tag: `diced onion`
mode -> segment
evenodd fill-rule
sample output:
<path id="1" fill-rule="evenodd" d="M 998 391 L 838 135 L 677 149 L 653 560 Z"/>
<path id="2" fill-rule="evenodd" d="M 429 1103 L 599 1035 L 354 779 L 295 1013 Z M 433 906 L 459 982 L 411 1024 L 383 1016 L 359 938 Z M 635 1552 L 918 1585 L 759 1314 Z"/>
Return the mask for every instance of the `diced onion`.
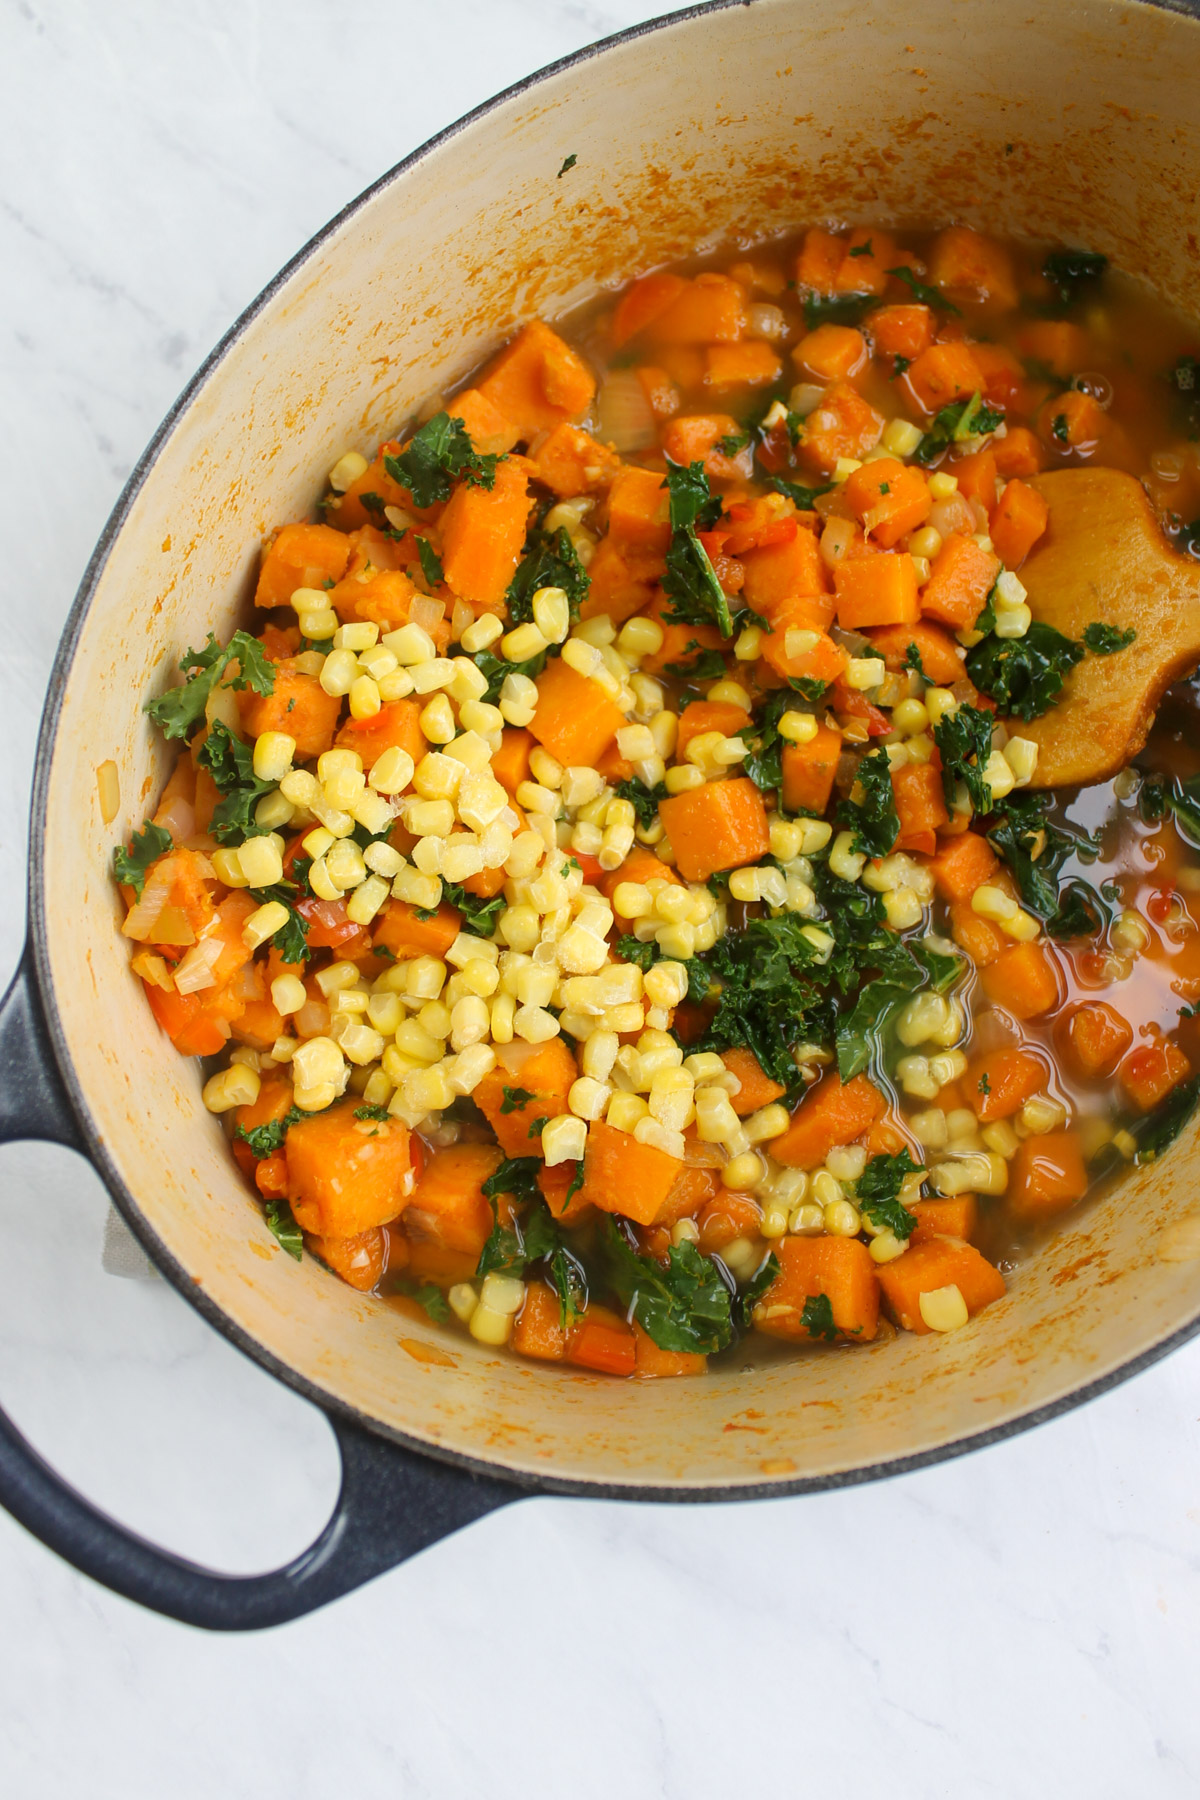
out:
<path id="1" fill-rule="evenodd" d="M 604 443 L 610 443 L 622 455 L 648 448 L 656 442 L 655 418 L 636 371 L 629 369 L 612 370 L 604 379 L 597 396 L 598 436 Z"/>
<path id="2" fill-rule="evenodd" d="M 445 601 L 420 594 L 415 594 L 410 604 L 409 623 L 415 624 L 431 634 L 445 615 Z"/>
<path id="3" fill-rule="evenodd" d="M 175 986 L 180 993 L 192 993 L 215 985 L 216 979 L 214 971 L 225 946 L 222 938 L 214 937 L 197 943 L 191 947 L 174 971 Z"/>
<path id="4" fill-rule="evenodd" d="M 196 819 L 194 806 L 181 795 L 175 795 L 157 810 L 153 819 L 154 824 L 167 830 L 175 843 L 184 843 L 194 835 L 196 830 Z"/>

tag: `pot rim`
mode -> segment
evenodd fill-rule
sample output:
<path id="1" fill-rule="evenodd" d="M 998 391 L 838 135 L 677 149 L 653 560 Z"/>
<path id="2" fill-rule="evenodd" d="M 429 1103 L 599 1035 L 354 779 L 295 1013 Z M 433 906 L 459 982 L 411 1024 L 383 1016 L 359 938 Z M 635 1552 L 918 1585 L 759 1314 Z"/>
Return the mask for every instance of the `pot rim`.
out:
<path id="1" fill-rule="evenodd" d="M 511 101 L 560 73 L 581 67 L 611 49 L 737 6 L 747 8 L 765 0 L 701 0 L 696 4 L 614 33 L 534 71 L 451 123 L 377 178 L 318 230 L 281 268 L 227 329 L 170 406 L 124 484 L 92 552 L 66 620 L 52 666 L 37 742 L 30 810 L 28 890 L 28 934 L 38 998 L 61 1079 L 77 1119 L 87 1156 L 100 1172 L 109 1197 L 157 1269 L 213 1327 L 264 1370 L 322 1410 L 432 1460 L 540 1493 L 655 1502 L 700 1503 L 778 1498 L 850 1487 L 922 1469 L 987 1447 L 1052 1420 L 1100 1396 L 1138 1374 L 1200 1334 L 1200 1316 L 1099 1377 L 1000 1423 L 907 1456 L 812 1476 L 767 1478 L 759 1481 L 664 1486 L 529 1473 L 418 1438 L 374 1418 L 316 1385 L 243 1328 L 220 1307 L 155 1233 L 109 1155 L 78 1078 L 57 1008 L 46 933 L 43 855 L 49 779 L 65 686 L 98 583 L 141 489 L 173 430 L 250 325 L 309 259 L 348 221 L 422 160 Z M 1200 18 L 1200 0 L 1127 0 L 1128 4 Z"/>

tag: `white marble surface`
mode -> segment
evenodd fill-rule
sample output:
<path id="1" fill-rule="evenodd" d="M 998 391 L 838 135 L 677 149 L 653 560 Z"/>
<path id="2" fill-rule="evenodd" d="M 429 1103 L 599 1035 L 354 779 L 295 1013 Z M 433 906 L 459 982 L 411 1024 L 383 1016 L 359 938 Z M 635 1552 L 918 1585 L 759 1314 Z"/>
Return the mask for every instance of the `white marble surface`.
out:
<path id="1" fill-rule="evenodd" d="M 843 1796 L 862 1789 L 910 1798 L 1194 1796 L 1200 1782 L 1195 1672 L 1200 1581 L 1200 1344 L 1097 1403 L 1031 1435 L 945 1467 L 849 1493 L 730 1509 L 643 1509 L 541 1500 L 492 1518 L 304 1623 L 241 1641 L 208 1637 L 154 1618 L 85 1582 L 0 1516 L 0 1790 L 18 1800 L 374 1796 L 704 1796 L 759 1789 Z M 58 631 L 96 535 L 144 441 L 194 365 L 277 266 L 360 187 L 450 119 L 531 68 L 663 7 L 646 0 L 354 0 L 108 0 L 1 0 L 0 37 L 5 113 L 0 200 L 4 652 L 0 680 L 0 971 L 11 970 L 20 945 L 26 802 L 40 702 Z M 105 1204 L 97 1181 L 67 1153 L 19 1145 L 0 1151 L 0 1396 L 43 1452 L 117 1515 L 169 1546 L 233 1570 L 266 1567 L 308 1542 L 331 1506 L 337 1467 L 324 1421 L 233 1352 L 163 1284 L 118 1283 L 98 1268 Z"/>

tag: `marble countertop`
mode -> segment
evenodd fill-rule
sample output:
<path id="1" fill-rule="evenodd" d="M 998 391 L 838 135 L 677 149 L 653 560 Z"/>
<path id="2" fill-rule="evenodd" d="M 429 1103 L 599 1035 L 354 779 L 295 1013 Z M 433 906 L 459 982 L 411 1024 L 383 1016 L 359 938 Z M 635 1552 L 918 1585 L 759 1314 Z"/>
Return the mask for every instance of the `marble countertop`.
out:
<path id="1" fill-rule="evenodd" d="M 1194 1795 L 1200 1786 L 1200 1723 L 1194 1677 L 1200 1578 L 1200 1342 L 1101 1400 L 1016 1441 L 882 1485 L 799 1500 L 693 1509 L 539 1500 L 503 1511 L 307 1621 L 241 1640 L 214 1638 L 155 1618 L 82 1579 L 0 1514 L 0 1786 L 16 1800 L 212 1800 L 212 1796 L 468 1796 L 699 1797 L 746 1789 L 1007 1800 L 1041 1791 L 1100 1800 Z M 307 237 L 369 181 L 445 123 L 534 67 L 666 7 L 647 0 L 390 0 L 161 3 L 11 0 L 0 11 L 6 109 L 0 239 L 4 433 L 0 434 L 5 642 L 0 681 L 0 973 L 15 966 L 22 935 L 26 810 L 38 717 L 57 636 L 93 544 L 136 456 L 185 379 L 244 304 Z M 106 1205 L 98 1180 L 66 1151 L 17 1145 L 0 1150 L 0 1396 L 39 1449 L 94 1499 L 158 1543 L 233 1571 L 274 1566 L 311 1540 L 332 1506 L 338 1465 L 325 1420 L 231 1349 L 163 1283 L 116 1281 L 99 1266 Z"/>

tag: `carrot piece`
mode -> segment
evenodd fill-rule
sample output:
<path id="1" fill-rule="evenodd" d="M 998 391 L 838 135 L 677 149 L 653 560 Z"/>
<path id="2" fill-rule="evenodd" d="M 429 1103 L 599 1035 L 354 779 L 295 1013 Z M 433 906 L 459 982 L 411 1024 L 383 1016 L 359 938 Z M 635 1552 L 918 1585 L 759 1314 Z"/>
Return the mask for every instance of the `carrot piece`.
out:
<path id="1" fill-rule="evenodd" d="M 671 460 L 686 466 L 696 461 L 702 462 L 705 474 L 714 480 L 727 481 L 747 478 L 751 472 L 753 453 L 749 444 L 731 455 L 718 447 L 723 440 L 730 439 L 740 442 L 743 435 L 740 424 L 732 415 L 723 413 L 685 414 L 672 419 L 663 432 L 663 450 Z"/>
<path id="2" fill-rule="evenodd" d="M 502 1159 L 502 1152 L 495 1144 L 459 1143 L 431 1152 L 418 1178 L 405 1213 L 405 1231 L 412 1239 L 427 1241 L 443 1249 L 463 1253 L 477 1260 L 494 1223 L 492 1210 L 482 1191 L 482 1184 L 494 1174 Z"/>
<path id="3" fill-rule="evenodd" d="M 773 609 L 771 621 L 772 631 L 761 640 L 760 657 L 767 667 L 786 680 L 813 679 L 829 684 L 843 676 L 849 661 L 848 653 L 827 634 L 820 621 L 833 611 L 825 596 L 813 596 L 783 602 Z"/>
<path id="4" fill-rule="evenodd" d="M 997 242 L 967 227 L 955 226 L 943 230 L 934 241 L 929 254 L 929 279 L 934 286 L 1003 308 L 1016 306 L 1017 294 L 1010 256 L 1007 250 Z"/>
<path id="5" fill-rule="evenodd" d="M 932 509 L 933 501 L 925 478 L 921 471 L 892 458 L 880 458 L 855 470 L 844 485 L 844 495 L 869 534 L 885 549 L 895 545 L 901 537 L 923 524 Z"/>
<path id="6" fill-rule="evenodd" d="M 950 626 L 954 630 L 965 630 L 973 626 L 1001 569 L 1000 557 L 981 548 L 972 537 L 954 531 L 947 537 L 933 563 L 930 577 L 920 595 L 920 613 Z"/>
<path id="7" fill-rule="evenodd" d="M 349 561 L 350 551 L 344 535 L 328 525 L 297 523 L 282 527 L 264 551 L 255 594 L 255 605 L 266 608 L 289 604 L 293 592 L 302 587 L 322 588 L 327 581 L 339 581 Z"/>
<path id="8" fill-rule="evenodd" d="M 1046 366 L 1053 375 L 1063 380 L 1087 367 L 1090 351 L 1088 334 L 1080 325 L 1065 320 L 1038 320 L 1025 325 L 1018 337 L 1018 345 L 1021 355 Z"/>
<path id="9" fill-rule="evenodd" d="M 703 1354 L 671 1351 L 660 1349 L 635 1319 L 631 1324 L 635 1342 L 635 1375 L 639 1378 L 659 1378 L 697 1376 L 705 1374 L 707 1369 L 707 1359 Z"/>
<path id="10" fill-rule="evenodd" d="M 932 343 L 936 328 L 932 309 L 923 305 L 897 304 L 880 308 L 871 314 L 868 327 L 876 352 L 894 356 L 903 356 L 911 362 Z"/>
<path id="11" fill-rule="evenodd" d="M 572 1193 L 579 1165 L 574 1161 L 542 1166 L 537 1173 L 538 1185 L 553 1217 L 559 1223 L 570 1226 L 580 1223 L 594 1214 L 595 1208 L 590 1202 L 581 1199 L 577 1188 Z"/>
<path id="12" fill-rule="evenodd" d="M 1176 1086 L 1191 1074 L 1191 1065 L 1186 1055 L 1168 1038 L 1162 1038 L 1134 1049 L 1122 1062 L 1118 1074 L 1120 1083 L 1134 1105 L 1144 1112 L 1149 1112 Z"/>
<path id="13" fill-rule="evenodd" d="M 723 390 L 737 387 L 770 385 L 779 380 L 783 366 L 777 353 L 764 340 L 752 340 L 733 344 L 713 344 L 706 349 L 703 382 L 708 389 Z"/>
<path id="14" fill-rule="evenodd" d="M 1042 1061 L 1030 1052 L 1019 1048 L 1003 1048 L 972 1061 L 964 1075 L 967 1102 L 982 1124 L 1011 1117 L 1029 1098 L 1046 1088 L 1048 1073 Z"/>
<path id="15" fill-rule="evenodd" d="M 1011 942 L 997 925 L 974 912 L 968 899 L 953 901 L 950 908 L 951 937 L 970 956 L 978 968 L 986 968 L 997 961 Z"/>
<path id="16" fill-rule="evenodd" d="M 507 726 L 502 730 L 500 747 L 492 754 L 491 764 L 492 774 L 505 788 L 511 798 L 522 781 L 529 779 L 531 753 L 536 741 L 528 730 Z"/>
<path id="17" fill-rule="evenodd" d="M 793 1114 L 787 1132 L 771 1142 L 771 1151 L 776 1160 L 789 1166 L 809 1169 L 820 1166 L 830 1148 L 852 1142 L 869 1129 L 885 1110 L 885 1103 L 878 1090 L 864 1074 L 856 1076 L 844 1085 L 837 1074 L 831 1071 L 804 1096 Z"/>
<path id="18" fill-rule="evenodd" d="M 1034 433 L 1026 426 L 1010 426 L 1005 438 L 994 441 L 993 447 L 998 473 L 1004 479 L 1023 478 L 1038 473 L 1045 463 L 1041 447 Z"/>
<path id="19" fill-rule="evenodd" d="M 373 938 L 374 945 L 389 951 L 399 962 L 422 956 L 442 957 L 457 937 L 461 924 L 461 915 L 453 906 L 443 903 L 431 918 L 420 917 L 418 909 L 405 902 L 392 899 L 388 902 L 375 927 Z"/>
<path id="20" fill-rule="evenodd" d="M 502 1149 L 509 1157 L 541 1156 L 540 1130 L 533 1130 L 538 1124 L 568 1112 L 568 1093 L 579 1072 L 574 1058 L 561 1036 L 541 1044 L 522 1066 L 518 1077 L 510 1074 L 500 1065 L 484 1075 L 471 1096 L 489 1122 Z M 527 1093 L 530 1098 L 513 1103 L 515 1094 Z"/>
<path id="21" fill-rule="evenodd" d="M 631 1327 L 615 1320 L 596 1320 L 585 1316 L 583 1322 L 570 1334 L 566 1359 L 571 1363 L 601 1373 L 622 1377 L 633 1375 L 636 1365 L 636 1342 Z"/>
<path id="22" fill-rule="evenodd" d="M 540 1360 L 565 1362 L 567 1354 L 568 1335 L 562 1324 L 559 1297 L 547 1283 L 535 1280 L 528 1284 L 523 1304 L 515 1322 L 511 1342 L 513 1350 L 519 1354 Z"/>
<path id="23" fill-rule="evenodd" d="M 1021 1021 L 1038 1017 L 1056 1006 L 1060 997 L 1060 984 L 1056 966 L 1047 950 L 1037 941 L 1017 944 L 1003 951 L 985 970 L 983 980 L 985 990 L 994 1003 L 1005 1008 Z"/>
<path id="24" fill-rule="evenodd" d="M 977 499 L 989 512 L 997 501 L 997 471 L 994 451 L 989 447 L 955 459 L 948 469 L 958 480 L 958 490 L 966 499 Z"/>
<path id="25" fill-rule="evenodd" d="M 616 548 L 626 554 L 663 556 L 670 544 L 669 496 L 664 478 L 655 471 L 627 466 L 621 470 L 611 486 L 608 502 L 609 537 Z"/>
<path id="26" fill-rule="evenodd" d="M 885 419 L 847 382 L 835 382 L 825 391 L 819 407 L 807 418 L 797 453 L 806 465 L 818 472 L 832 471 L 840 457 L 861 457 L 878 443 L 884 429 Z"/>
<path id="27" fill-rule="evenodd" d="M 584 414 L 595 395 L 595 381 L 583 360 L 550 327 L 536 320 L 525 326 L 505 349 L 501 351 L 474 385 L 517 428 L 520 438 L 527 441 L 541 431 Z"/>
<path id="28" fill-rule="evenodd" d="M 496 405 L 493 400 L 475 387 L 462 391 L 445 405 L 449 418 L 461 420 L 476 453 L 505 455 L 513 449 L 522 434 L 518 429 Z"/>
<path id="29" fill-rule="evenodd" d="M 840 734 L 824 724 L 819 724 L 814 739 L 807 744 L 785 743 L 782 754 L 782 790 L 784 808 L 791 812 L 802 811 L 823 814 L 829 802 L 843 745 Z"/>
<path id="30" fill-rule="evenodd" d="M 1132 1026 L 1111 1006 L 1102 1002 L 1087 1002 L 1075 1008 L 1065 1021 L 1061 1035 L 1061 1047 L 1078 1074 L 1087 1079 L 1106 1078 L 1112 1074 L 1121 1058 L 1130 1047 L 1133 1037 Z"/>
<path id="31" fill-rule="evenodd" d="M 1079 1136 L 1075 1131 L 1065 1130 L 1025 1138 L 1010 1162 L 1006 1201 L 1012 1216 L 1023 1221 L 1044 1218 L 1073 1204 L 1085 1194 L 1088 1184 L 1087 1174 Z"/>
<path id="32" fill-rule="evenodd" d="M 931 1236 L 919 1242 L 911 1242 L 907 1253 L 879 1267 L 878 1278 L 888 1310 L 900 1326 L 919 1335 L 931 1331 L 920 1313 L 920 1295 L 951 1285 L 957 1286 L 971 1316 L 1004 1295 L 1007 1289 L 1002 1274 L 972 1245 L 948 1236 Z"/>
<path id="33" fill-rule="evenodd" d="M 978 832 L 968 832 L 941 842 L 929 866 L 938 892 L 944 898 L 952 902 L 969 899 L 987 880 L 996 866 L 997 858 L 988 840 Z"/>
<path id="34" fill-rule="evenodd" d="M 969 396 L 984 387 L 984 375 L 970 347 L 960 341 L 932 344 L 915 359 L 907 372 L 907 379 L 913 392 L 926 412 L 935 413 L 949 403 Z"/>
<path id="35" fill-rule="evenodd" d="M 414 1181 L 409 1130 L 398 1120 L 356 1120 L 355 1111 L 362 1103 L 353 1096 L 293 1125 L 287 1133 L 288 1195 L 297 1222 L 303 1230 L 321 1237 L 351 1237 L 398 1217 L 405 1209 L 413 1192 Z"/>
<path id="36" fill-rule="evenodd" d="M 710 732 L 718 732 L 727 737 L 737 736 L 751 726 L 751 716 L 744 709 L 729 702 L 693 701 L 680 713 L 675 756 L 678 761 L 684 761 L 687 748 L 694 738 Z"/>
<path id="37" fill-rule="evenodd" d="M 1037 432 L 1048 448 L 1059 453 L 1082 446 L 1091 446 L 1099 440 L 1108 424 L 1107 415 L 1092 396 L 1079 390 L 1070 390 L 1047 400 L 1039 410 L 1037 418 Z"/>
<path id="38" fill-rule="evenodd" d="M 492 489 L 461 482 L 454 490 L 441 517 L 442 559 L 445 581 L 451 592 L 479 611 L 500 606 L 515 572 L 525 539 L 528 510 L 528 478 L 520 463 L 510 457 L 497 465 Z"/>
<path id="39" fill-rule="evenodd" d="M 593 767 L 624 723 L 626 717 L 598 684 L 575 671 L 562 658 L 553 658 L 537 681 L 538 705 L 529 728 L 535 738 L 565 766 Z"/>
<path id="40" fill-rule="evenodd" d="M 935 841 L 932 835 L 948 818 L 940 772 L 934 769 L 931 764 L 911 763 L 892 771 L 892 785 L 900 829 L 895 847 L 903 851 L 914 849 L 931 851 Z"/>
<path id="41" fill-rule="evenodd" d="M 650 1225 L 670 1192 L 682 1166 L 680 1160 L 653 1146 L 642 1144 L 632 1136 L 597 1119 L 589 1127 L 584 1162 L 584 1182 L 579 1195 L 606 1212 L 623 1214 L 642 1226 Z"/>
<path id="42" fill-rule="evenodd" d="M 645 609 L 646 616 L 655 620 L 663 630 L 663 642 L 658 652 L 642 657 L 641 668 L 644 673 L 659 675 L 669 664 L 686 663 L 702 650 L 721 650 L 727 648 L 727 644 L 716 627 L 683 623 L 672 618 L 669 611 L 670 601 L 662 596 Z"/>
<path id="43" fill-rule="evenodd" d="M 950 1198 L 930 1199 L 914 1203 L 910 1209 L 918 1221 L 917 1226 L 909 1240 L 910 1247 L 934 1237 L 948 1237 L 970 1241 L 978 1227 L 978 1203 L 975 1194 L 967 1193 Z"/>
<path id="44" fill-rule="evenodd" d="M 741 1081 L 741 1088 L 730 1097 L 734 1111 L 742 1118 L 780 1099 L 786 1090 L 763 1071 L 753 1052 L 744 1047 L 734 1047 L 722 1053 L 722 1059 L 727 1069 Z"/>
<path id="45" fill-rule="evenodd" d="M 1008 569 L 1017 569 L 1045 531 L 1050 510 L 1042 496 L 1019 479 L 1009 480 L 990 515 L 990 532 L 996 552 Z"/>
<path id="46" fill-rule="evenodd" d="M 844 239 L 815 226 L 806 232 L 796 266 L 796 284 L 798 288 L 822 295 L 833 295 L 837 290 L 837 277 L 845 257 L 846 247 Z"/>
<path id="47" fill-rule="evenodd" d="M 335 741 L 338 746 L 349 748 L 361 757 L 364 771 L 369 772 L 387 749 L 401 748 L 409 754 L 415 766 L 426 753 L 428 746 L 420 725 L 420 703 L 405 699 L 383 705 L 373 717 L 366 719 L 347 718 L 338 733 Z"/>
<path id="48" fill-rule="evenodd" d="M 700 1212 L 696 1221 L 699 1231 L 699 1247 L 705 1252 L 720 1251 L 739 1238 L 758 1236 L 762 1217 L 761 1205 L 751 1195 L 721 1188 Z"/>
<path id="49" fill-rule="evenodd" d="M 285 732 L 295 739 L 297 760 L 311 760 L 331 748 L 341 708 L 340 698 L 326 694 L 316 677 L 295 671 L 287 662 L 276 663 L 273 692 L 263 696 L 248 687 L 237 693 L 239 716 L 248 735 L 257 737 L 268 731 Z"/>
<path id="50" fill-rule="evenodd" d="M 898 671 L 906 667 L 910 647 L 915 646 L 926 676 L 937 685 L 950 686 L 964 677 L 962 652 L 952 638 L 939 627 L 919 621 L 914 623 L 876 628 L 869 633 L 874 651 L 883 657 L 889 670 Z"/>
<path id="51" fill-rule="evenodd" d="M 687 283 L 683 277 L 669 272 L 662 272 L 646 276 L 634 282 L 623 295 L 614 312 L 611 330 L 614 347 L 619 349 L 661 315 L 685 290 Z"/>
<path id="52" fill-rule="evenodd" d="M 866 1343 L 875 1337 L 878 1325 L 879 1279 L 867 1247 L 855 1237 L 786 1237 L 778 1240 L 773 1249 L 780 1263 L 780 1272 L 756 1306 L 753 1316 L 754 1327 L 767 1335 L 791 1341 L 807 1341 L 812 1334 L 802 1320 L 806 1300 L 827 1296 L 835 1327 L 844 1339 Z"/>
<path id="53" fill-rule="evenodd" d="M 704 786 L 662 799 L 658 811 L 675 854 L 678 869 L 687 881 L 701 882 L 717 872 L 754 862 L 769 853 L 770 841 L 767 818 L 760 790 L 746 777 L 707 782 Z"/>
<path id="54" fill-rule="evenodd" d="M 798 370 L 809 373 L 823 382 L 845 379 L 857 372 L 865 359 L 866 343 L 863 333 L 855 328 L 828 323 L 811 330 L 793 349 L 791 355 Z"/>
<path id="55" fill-rule="evenodd" d="M 368 1292 L 376 1287 L 381 1277 L 386 1259 L 387 1239 L 383 1229 L 375 1227 L 350 1236 L 337 1237 L 306 1234 L 304 1239 L 305 1247 L 344 1281 L 359 1291 Z"/>
<path id="56" fill-rule="evenodd" d="M 745 329 L 745 293 L 740 284 L 716 272 L 703 272 L 685 285 L 649 325 L 649 336 L 654 343 L 673 345 L 703 345 L 737 342 Z"/>
<path id="57" fill-rule="evenodd" d="M 866 627 L 915 623 L 921 615 L 922 606 L 912 557 L 905 552 L 886 551 L 878 555 L 842 560 L 835 569 L 838 621 L 843 629 L 852 630 Z"/>

